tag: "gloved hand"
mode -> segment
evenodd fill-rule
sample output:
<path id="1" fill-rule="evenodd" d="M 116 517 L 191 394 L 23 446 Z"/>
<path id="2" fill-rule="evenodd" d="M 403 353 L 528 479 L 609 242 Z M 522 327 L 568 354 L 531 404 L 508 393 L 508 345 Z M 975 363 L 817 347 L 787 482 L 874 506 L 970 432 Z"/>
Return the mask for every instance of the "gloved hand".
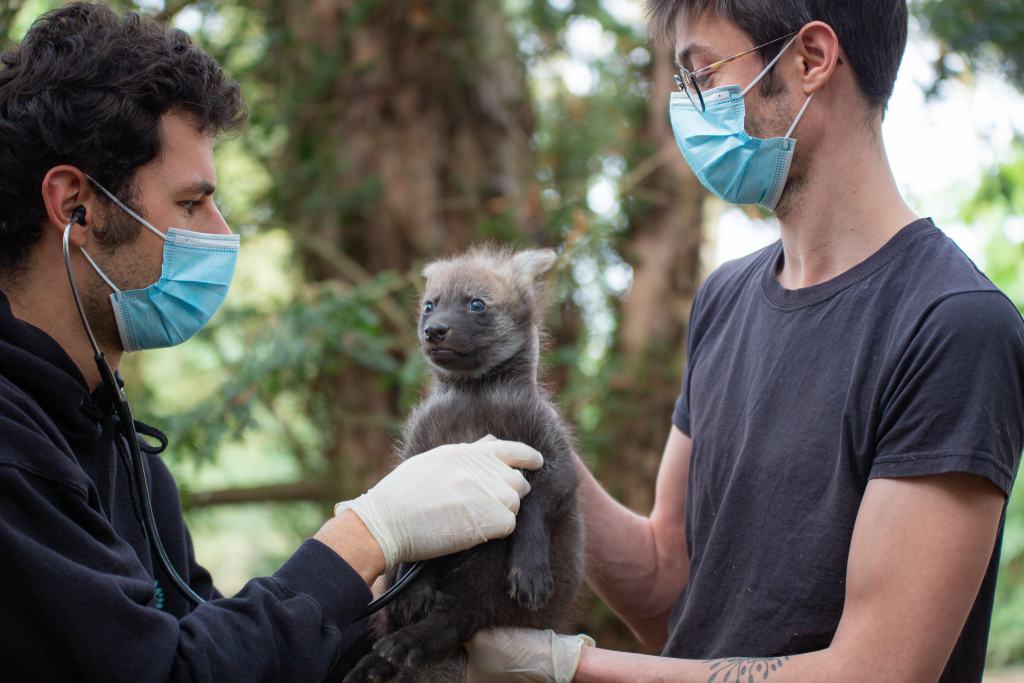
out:
<path id="1" fill-rule="evenodd" d="M 584 634 L 570 636 L 557 634 L 550 630 L 541 631 L 529 629 L 509 628 L 478 632 L 465 646 L 468 654 L 467 673 L 467 683 L 571 683 L 577 669 L 583 646 L 596 646 L 592 638 Z"/>
<path id="2" fill-rule="evenodd" d="M 381 547 L 388 570 L 399 563 L 433 558 L 464 550 L 485 541 L 506 536 L 514 530 L 521 499 L 531 488 L 522 473 L 512 468 L 539 469 L 543 464 L 543 458 L 539 452 L 522 443 L 498 440 L 489 437 L 475 443 L 446 445 L 405 460 L 368 492 L 354 500 L 336 504 L 335 515 L 350 509 L 359 516 Z"/>

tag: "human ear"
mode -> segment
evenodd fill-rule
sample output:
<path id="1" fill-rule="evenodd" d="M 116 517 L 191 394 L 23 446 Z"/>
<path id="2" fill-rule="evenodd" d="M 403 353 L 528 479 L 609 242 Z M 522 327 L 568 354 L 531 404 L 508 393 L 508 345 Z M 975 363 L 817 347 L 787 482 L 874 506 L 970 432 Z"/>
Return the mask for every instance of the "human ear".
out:
<path id="1" fill-rule="evenodd" d="M 62 234 L 71 219 L 75 208 L 83 205 L 86 213 L 84 221 L 73 225 L 69 239 L 75 246 L 83 246 L 86 242 L 86 234 L 95 218 L 95 193 L 92 192 L 84 173 L 74 166 L 60 165 L 50 169 L 44 178 L 42 184 L 42 194 L 49 221 L 48 228 L 57 228 Z"/>
<path id="2" fill-rule="evenodd" d="M 809 23 L 802 28 L 796 42 L 800 63 L 800 83 L 804 94 L 810 95 L 818 90 L 830 79 L 840 57 L 840 48 L 838 39 L 833 29 L 826 23 L 819 21 Z"/>

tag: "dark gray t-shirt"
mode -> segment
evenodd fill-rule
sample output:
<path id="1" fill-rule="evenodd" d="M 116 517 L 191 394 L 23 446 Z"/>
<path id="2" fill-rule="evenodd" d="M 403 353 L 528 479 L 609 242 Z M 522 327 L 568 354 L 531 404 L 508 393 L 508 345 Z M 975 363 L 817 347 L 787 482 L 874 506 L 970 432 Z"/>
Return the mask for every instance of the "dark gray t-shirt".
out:
<path id="1" fill-rule="evenodd" d="M 907 477 L 959 471 L 985 476 L 1009 496 L 1024 443 L 1024 323 L 1013 305 L 944 234 L 924 219 L 905 227 L 873 256 L 833 280 L 801 290 L 784 290 L 775 274 L 783 256 L 781 242 L 724 266 L 711 275 L 694 300 L 688 335 L 688 361 L 673 423 L 692 439 L 685 517 L 691 574 L 672 614 L 666 656 L 703 659 L 737 656 L 783 656 L 828 647 L 843 612 L 848 554 L 855 520 L 868 480 L 878 477 Z M 941 681 L 981 681 L 1002 531 L 987 576 Z"/>

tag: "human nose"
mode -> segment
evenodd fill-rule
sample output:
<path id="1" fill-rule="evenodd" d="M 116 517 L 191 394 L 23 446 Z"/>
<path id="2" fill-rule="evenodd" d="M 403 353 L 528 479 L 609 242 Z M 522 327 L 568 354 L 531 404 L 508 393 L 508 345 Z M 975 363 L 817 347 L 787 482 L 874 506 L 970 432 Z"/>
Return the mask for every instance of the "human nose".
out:
<path id="1" fill-rule="evenodd" d="M 201 231 L 209 234 L 224 235 L 230 235 L 234 233 L 231 230 L 220 211 L 215 202 L 211 200 L 209 203 L 211 208 L 209 218 L 205 223 Z"/>

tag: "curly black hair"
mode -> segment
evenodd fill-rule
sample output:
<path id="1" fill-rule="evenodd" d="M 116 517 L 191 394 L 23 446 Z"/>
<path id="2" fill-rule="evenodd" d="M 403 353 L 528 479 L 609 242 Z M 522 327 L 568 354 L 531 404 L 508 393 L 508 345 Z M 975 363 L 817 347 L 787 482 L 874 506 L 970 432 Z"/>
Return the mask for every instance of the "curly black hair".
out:
<path id="1" fill-rule="evenodd" d="M 50 169 L 61 164 L 73 165 L 90 175 L 116 195 L 131 197 L 136 170 L 156 158 L 160 151 L 159 120 L 164 113 L 180 112 L 201 132 L 217 135 L 242 129 L 248 114 L 238 83 L 226 76 L 218 63 L 195 44 L 186 32 L 172 28 L 133 11 L 119 15 L 106 5 L 75 2 L 41 16 L 34 23 L 21 43 L 0 55 L 0 219 L 0 278 L 8 281 L 20 272 L 30 247 L 38 240 L 47 217 L 41 191 L 42 180 Z"/>

